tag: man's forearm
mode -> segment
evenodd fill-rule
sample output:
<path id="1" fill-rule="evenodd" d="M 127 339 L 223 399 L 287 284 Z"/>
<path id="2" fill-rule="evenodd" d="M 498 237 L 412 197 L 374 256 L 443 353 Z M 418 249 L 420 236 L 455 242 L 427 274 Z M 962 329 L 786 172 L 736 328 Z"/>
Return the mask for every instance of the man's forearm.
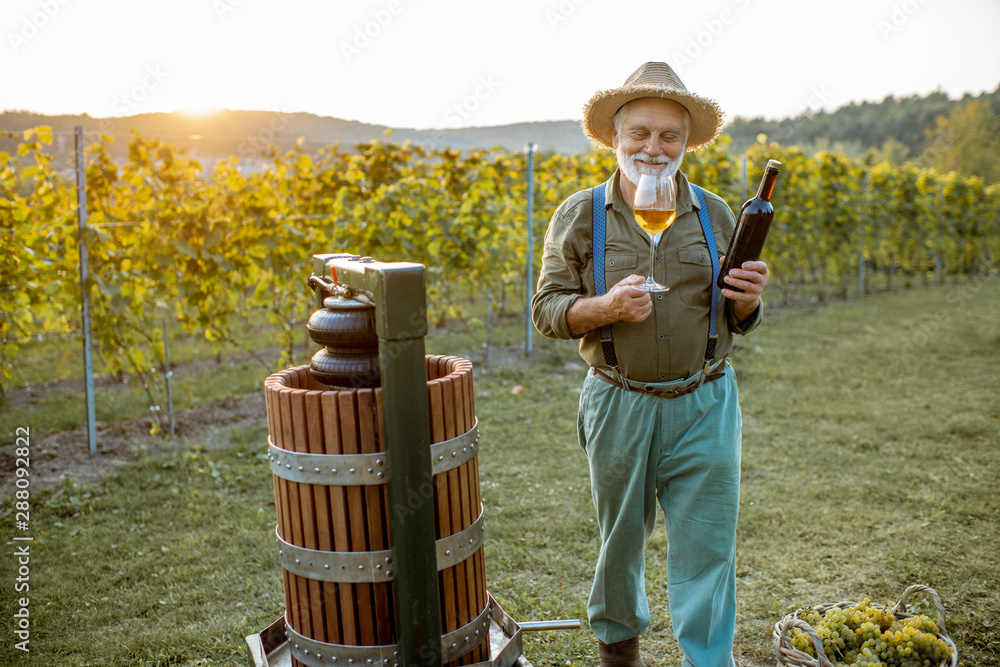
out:
<path id="1" fill-rule="evenodd" d="M 643 282 L 644 278 L 633 274 L 622 280 L 603 295 L 577 299 L 566 312 L 566 322 L 573 336 L 579 336 L 597 328 L 620 321 L 641 322 L 652 312 L 652 302 L 649 293 L 634 289 L 634 286 Z"/>
<path id="2" fill-rule="evenodd" d="M 580 336 L 592 330 L 617 321 L 618 317 L 609 309 L 607 296 L 595 296 L 577 299 L 571 306 L 566 314 L 566 322 L 573 336 Z"/>

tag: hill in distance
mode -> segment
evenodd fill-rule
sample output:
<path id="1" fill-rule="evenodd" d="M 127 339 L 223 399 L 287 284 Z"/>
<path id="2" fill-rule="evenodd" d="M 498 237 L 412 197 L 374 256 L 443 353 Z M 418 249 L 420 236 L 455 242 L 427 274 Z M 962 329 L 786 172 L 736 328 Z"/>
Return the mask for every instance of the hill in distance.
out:
<path id="1" fill-rule="evenodd" d="M 113 118 L 94 118 L 87 115 L 48 116 L 25 111 L 0 112 L 0 130 L 19 133 L 39 125 L 51 125 L 56 134 L 55 154 L 73 152 L 72 131 L 81 124 L 86 132 L 114 135 L 118 138 L 111 151 L 116 158 L 124 156 L 132 132 L 186 148 L 190 157 L 208 161 L 234 155 L 246 162 L 256 161 L 271 142 L 281 151 L 290 149 L 300 137 L 312 152 L 326 145 L 339 144 L 342 150 L 386 136 L 387 126 L 297 112 L 219 110 L 202 116 L 184 112 L 140 114 Z M 831 112 L 822 111 L 779 120 L 735 118 L 723 130 L 732 139 L 728 150 L 739 155 L 762 135 L 785 146 L 797 145 L 806 149 L 831 148 L 859 157 L 870 149 L 881 149 L 889 138 L 901 146 L 911 160 L 923 151 L 926 129 L 960 103 L 978 98 L 1000 115 L 1000 85 L 995 91 L 953 100 L 940 90 L 926 96 L 886 97 L 880 102 L 850 103 Z M 400 144 L 407 139 L 427 149 L 448 147 L 460 150 L 499 147 L 512 151 L 522 151 L 530 141 L 538 145 L 540 151 L 574 154 L 592 150 L 577 120 L 521 123 L 487 127 L 432 129 L 393 128 L 390 139 Z M 0 150 L 13 151 L 14 141 L 0 138 Z"/>
<path id="2" fill-rule="evenodd" d="M 88 135 L 99 132 L 117 136 L 113 154 L 123 153 L 132 133 L 185 147 L 192 157 L 221 157 L 235 155 L 242 160 L 253 160 L 271 143 L 286 151 L 301 137 L 309 150 L 317 150 L 322 146 L 337 144 L 346 149 L 384 136 L 389 127 L 299 112 L 245 111 L 222 110 L 201 116 L 183 112 L 142 114 L 115 118 L 94 118 L 86 115 L 49 116 L 23 111 L 0 112 L 0 129 L 19 133 L 38 125 L 50 125 L 61 140 L 54 150 L 72 149 L 72 134 L 76 126 L 82 126 Z M 537 143 L 539 150 L 571 154 L 589 151 L 590 144 L 581 131 L 579 122 L 567 120 L 525 123 L 488 127 L 433 129 L 392 128 L 391 141 L 398 143 L 409 140 L 427 149 L 448 147 L 461 150 L 499 146 L 509 150 L 523 150 L 529 142 Z"/>

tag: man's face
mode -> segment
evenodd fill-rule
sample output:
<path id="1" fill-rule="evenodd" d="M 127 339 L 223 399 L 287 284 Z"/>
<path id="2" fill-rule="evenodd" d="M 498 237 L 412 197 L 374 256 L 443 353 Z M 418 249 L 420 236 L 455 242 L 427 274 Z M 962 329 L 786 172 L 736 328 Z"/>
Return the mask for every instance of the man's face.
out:
<path id="1" fill-rule="evenodd" d="M 683 106 L 670 100 L 654 98 L 643 98 L 631 102 L 625 111 L 625 116 L 620 132 L 616 132 L 613 138 L 613 144 L 622 173 L 634 185 L 638 183 L 640 174 L 655 174 L 661 172 L 671 176 L 680 168 L 685 150 L 688 133 L 687 113 Z"/>

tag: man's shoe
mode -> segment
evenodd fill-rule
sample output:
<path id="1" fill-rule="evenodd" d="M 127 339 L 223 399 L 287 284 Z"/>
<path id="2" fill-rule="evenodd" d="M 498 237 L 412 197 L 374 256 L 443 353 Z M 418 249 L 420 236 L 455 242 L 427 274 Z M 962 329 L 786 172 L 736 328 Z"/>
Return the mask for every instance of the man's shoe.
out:
<path id="1" fill-rule="evenodd" d="M 639 642 L 638 637 L 609 644 L 599 641 L 600 667 L 645 667 L 639 655 Z"/>

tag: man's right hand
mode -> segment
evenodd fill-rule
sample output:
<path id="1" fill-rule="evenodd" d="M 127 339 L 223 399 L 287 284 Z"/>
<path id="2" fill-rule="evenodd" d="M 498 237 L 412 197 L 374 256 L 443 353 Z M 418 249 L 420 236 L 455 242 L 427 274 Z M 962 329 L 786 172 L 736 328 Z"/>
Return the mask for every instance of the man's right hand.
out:
<path id="1" fill-rule="evenodd" d="M 632 274 L 625 278 L 611 288 L 605 296 L 608 302 L 608 307 L 615 319 L 611 321 L 642 322 L 652 313 L 652 301 L 650 293 L 635 289 L 635 286 L 644 282 L 646 278 Z"/>
<path id="2" fill-rule="evenodd" d="M 568 326 L 575 335 L 580 335 L 597 328 L 620 321 L 633 322 L 640 322 L 646 319 L 652 311 L 652 300 L 649 293 L 635 289 L 635 285 L 641 284 L 646 278 L 633 274 L 620 281 L 603 296 L 588 297 L 576 300 L 570 308 L 566 316 Z"/>

